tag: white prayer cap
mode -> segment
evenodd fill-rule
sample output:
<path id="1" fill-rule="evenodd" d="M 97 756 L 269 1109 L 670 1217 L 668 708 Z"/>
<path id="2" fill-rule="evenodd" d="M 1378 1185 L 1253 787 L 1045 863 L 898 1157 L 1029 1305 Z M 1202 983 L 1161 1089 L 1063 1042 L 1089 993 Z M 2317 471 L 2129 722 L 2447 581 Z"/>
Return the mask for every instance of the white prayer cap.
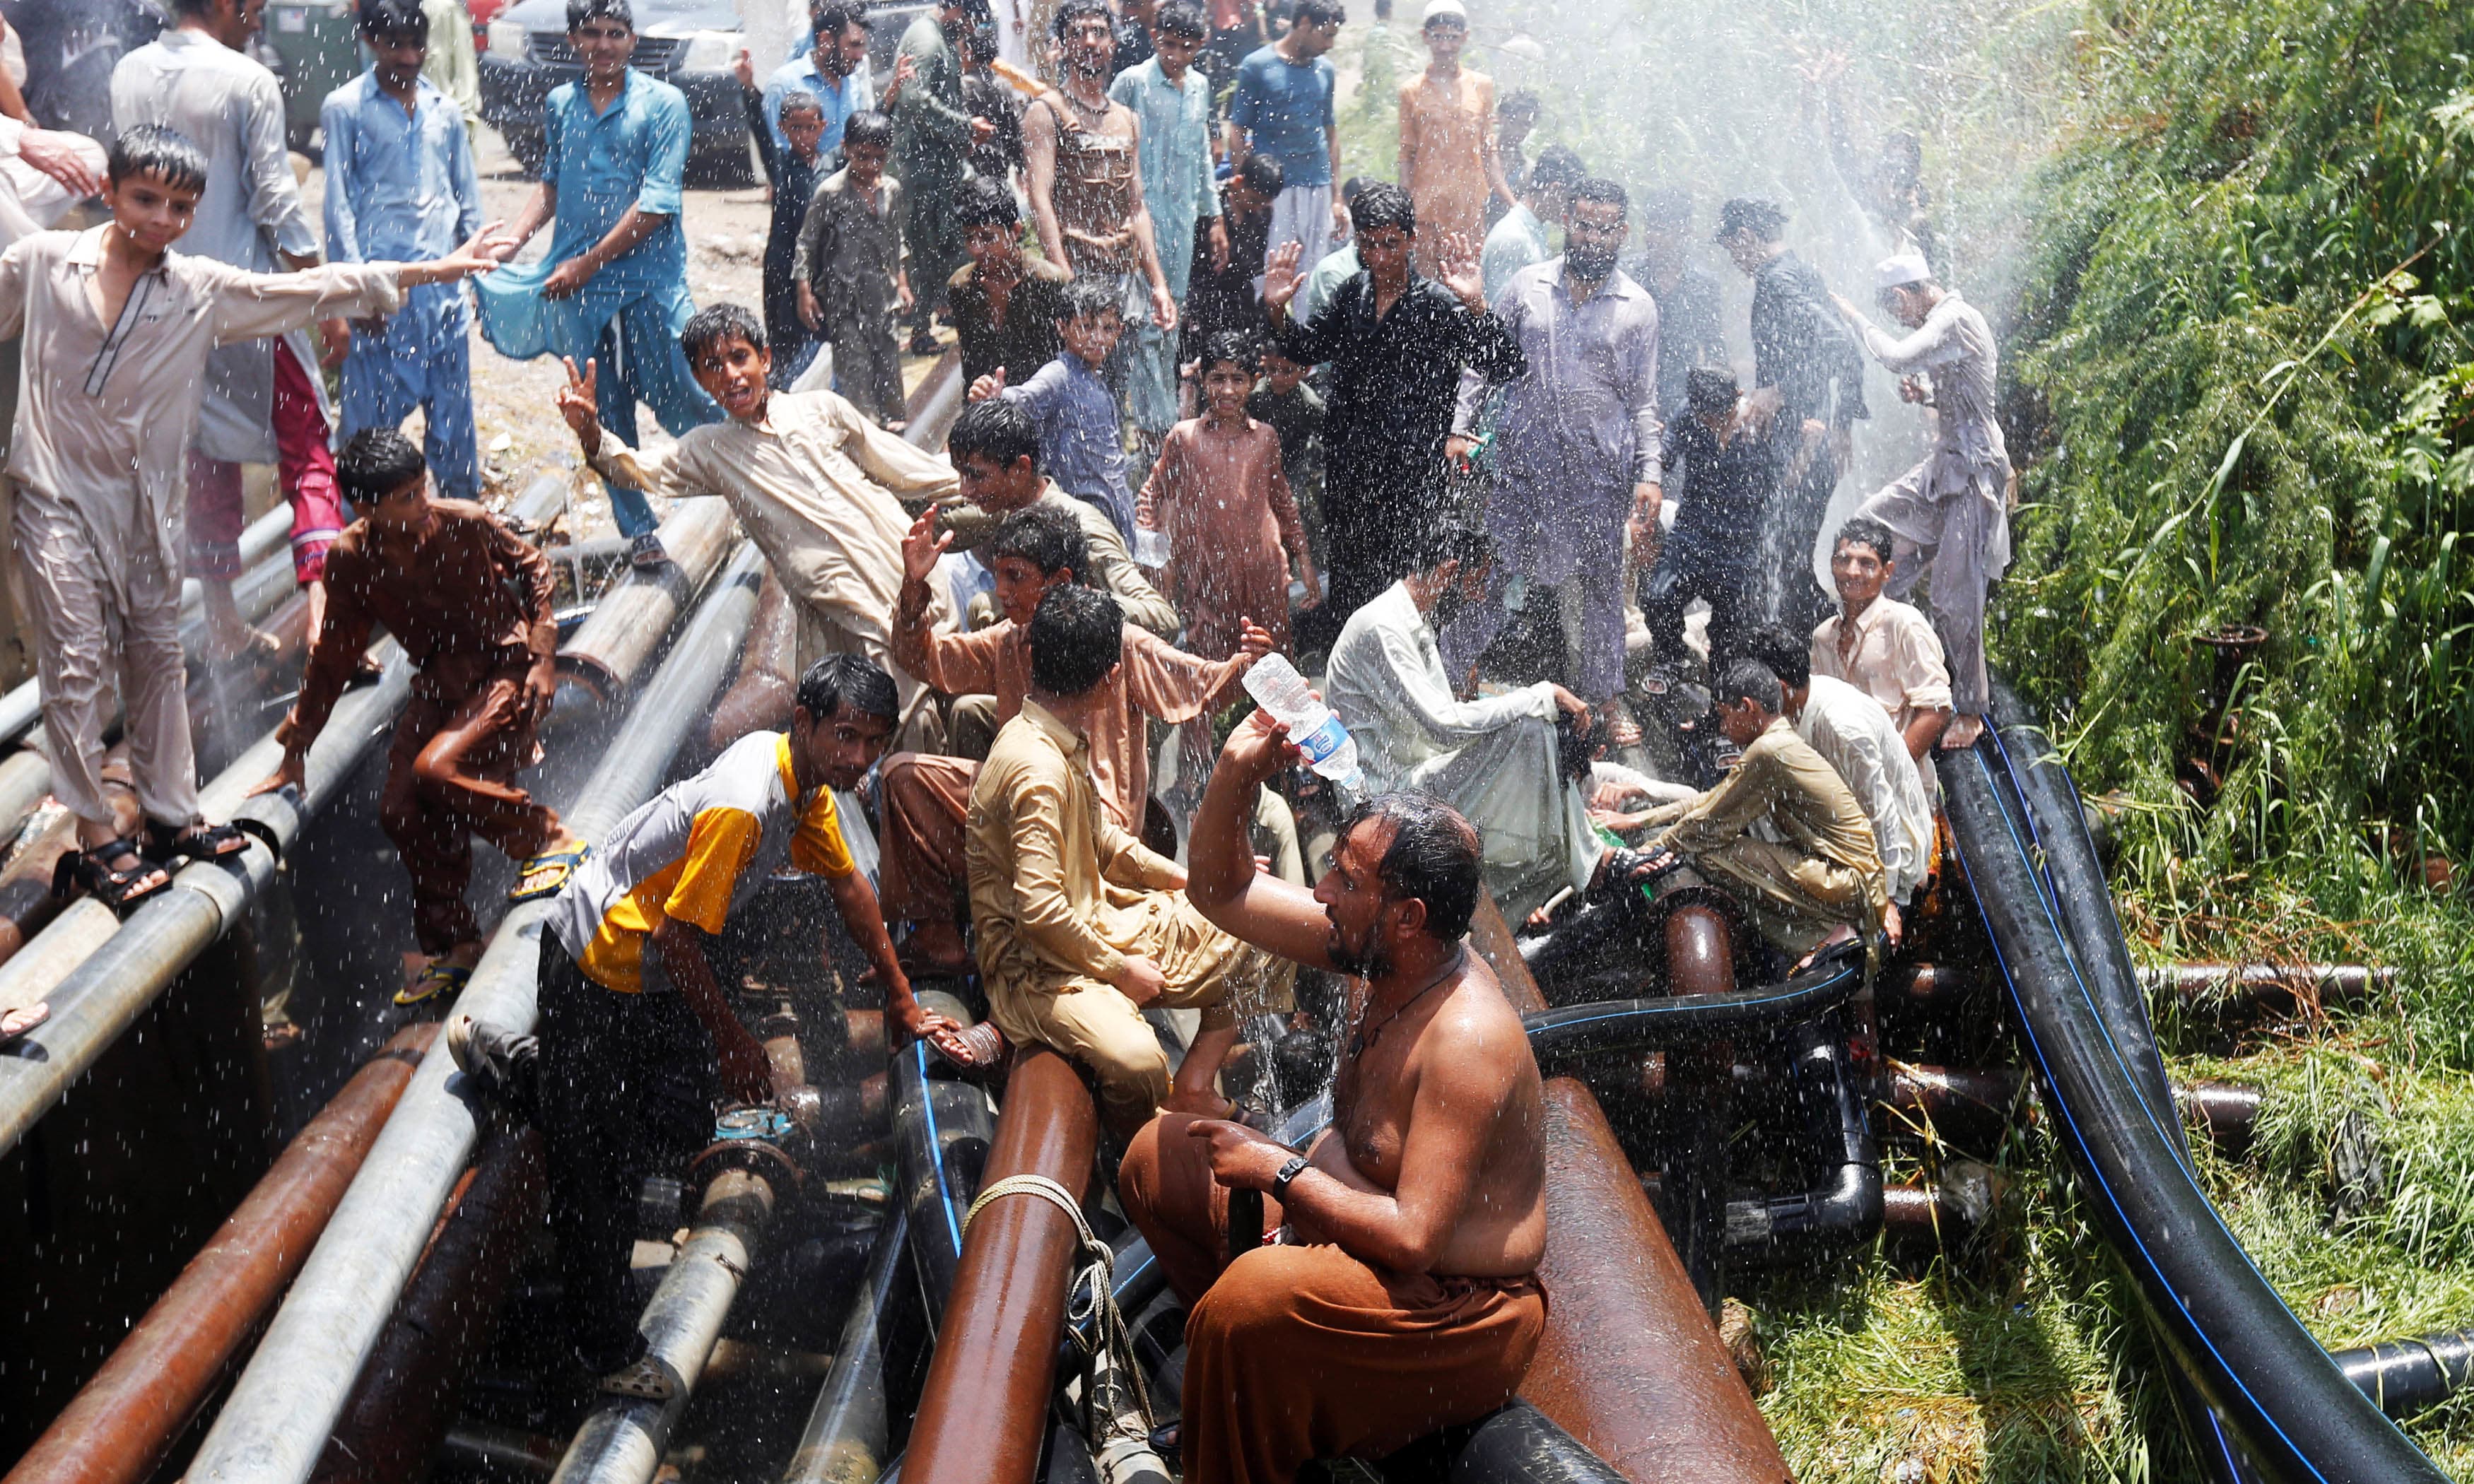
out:
<path id="1" fill-rule="evenodd" d="M 1440 18 L 1457 20 L 1466 28 L 1467 21 L 1467 13 L 1462 0 L 1428 0 L 1421 14 L 1421 27 L 1431 24 Z"/>
<path id="2" fill-rule="evenodd" d="M 1932 278 L 1931 270 L 1920 252 L 1900 252 L 1882 260 L 1876 267 L 1876 292 L 1921 283 Z"/>

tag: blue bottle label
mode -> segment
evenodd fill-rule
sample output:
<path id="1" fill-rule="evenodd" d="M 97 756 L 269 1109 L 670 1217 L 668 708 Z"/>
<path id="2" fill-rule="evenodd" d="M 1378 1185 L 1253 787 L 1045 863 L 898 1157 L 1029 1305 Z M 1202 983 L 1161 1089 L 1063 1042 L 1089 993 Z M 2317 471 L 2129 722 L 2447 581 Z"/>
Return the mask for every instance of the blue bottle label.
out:
<path id="1" fill-rule="evenodd" d="M 1319 763 L 1333 754 L 1347 737 L 1346 730 L 1336 714 L 1327 713 L 1324 723 L 1303 737 L 1296 739 L 1310 763 Z"/>

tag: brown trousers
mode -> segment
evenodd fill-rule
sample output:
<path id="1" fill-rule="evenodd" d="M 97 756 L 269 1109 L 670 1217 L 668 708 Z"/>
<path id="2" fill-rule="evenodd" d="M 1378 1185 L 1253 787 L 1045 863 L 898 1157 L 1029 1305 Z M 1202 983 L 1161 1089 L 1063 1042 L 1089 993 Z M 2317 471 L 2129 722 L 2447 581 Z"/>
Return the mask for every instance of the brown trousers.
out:
<path id="1" fill-rule="evenodd" d="M 964 825 L 979 764 L 964 758 L 903 752 L 885 758 L 881 766 L 880 905 L 886 922 L 961 922 L 967 894 Z"/>
<path id="2" fill-rule="evenodd" d="M 1272 1484 L 1292 1479 L 1309 1459 L 1381 1458 L 1443 1426 L 1479 1418 L 1513 1400 L 1542 1334 L 1547 1301 L 1535 1278 L 1500 1280 L 1394 1273 L 1369 1265 L 1334 1245 L 1260 1247 L 1230 1264 L 1226 1259 L 1227 1191 L 1211 1178 L 1204 1142 L 1187 1136 L 1188 1115 L 1163 1113 L 1138 1133 L 1120 1169 L 1120 1199 L 1190 1308 L 1180 1436 L 1185 1484 Z M 1284 1218 L 1267 1196 L 1265 1226 L 1273 1231 Z"/>
<path id="3" fill-rule="evenodd" d="M 472 872 L 471 836 L 476 835 L 519 862 L 537 854 L 559 830 L 558 816 L 512 781 L 519 772 L 540 758 L 540 750 L 521 690 L 530 657 L 442 657 L 420 675 L 392 739 L 380 806 L 380 821 L 411 877 L 417 945 L 432 956 L 481 937 L 478 922 L 464 898 Z"/>

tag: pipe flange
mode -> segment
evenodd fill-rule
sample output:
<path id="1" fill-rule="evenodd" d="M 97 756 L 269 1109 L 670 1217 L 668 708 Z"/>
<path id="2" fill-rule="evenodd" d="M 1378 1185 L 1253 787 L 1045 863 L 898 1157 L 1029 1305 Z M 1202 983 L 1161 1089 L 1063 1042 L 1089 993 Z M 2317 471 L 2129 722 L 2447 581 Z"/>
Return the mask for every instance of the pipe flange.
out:
<path id="1" fill-rule="evenodd" d="M 794 1134 L 788 1116 L 775 1108 L 738 1109 L 722 1115 L 716 1126 L 716 1139 L 690 1162 L 685 1183 L 692 1200 L 700 1200 L 703 1189 L 723 1171 L 739 1170 L 758 1176 L 785 1194 L 796 1189 L 804 1179 L 803 1170 L 782 1144 Z"/>

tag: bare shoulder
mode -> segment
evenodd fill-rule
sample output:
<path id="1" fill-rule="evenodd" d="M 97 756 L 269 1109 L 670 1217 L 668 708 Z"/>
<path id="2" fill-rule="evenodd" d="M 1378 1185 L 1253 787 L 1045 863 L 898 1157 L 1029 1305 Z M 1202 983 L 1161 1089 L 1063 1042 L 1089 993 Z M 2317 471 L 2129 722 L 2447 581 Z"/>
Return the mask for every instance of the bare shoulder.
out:
<path id="1" fill-rule="evenodd" d="M 1535 1076 L 1524 1025 L 1504 995 L 1493 970 L 1472 951 L 1461 979 L 1431 1020 L 1419 1046 L 1421 1070 L 1427 1077 L 1439 1074 L 1463 1087 L 1503 1089 L 1526 1071 Z"/>

